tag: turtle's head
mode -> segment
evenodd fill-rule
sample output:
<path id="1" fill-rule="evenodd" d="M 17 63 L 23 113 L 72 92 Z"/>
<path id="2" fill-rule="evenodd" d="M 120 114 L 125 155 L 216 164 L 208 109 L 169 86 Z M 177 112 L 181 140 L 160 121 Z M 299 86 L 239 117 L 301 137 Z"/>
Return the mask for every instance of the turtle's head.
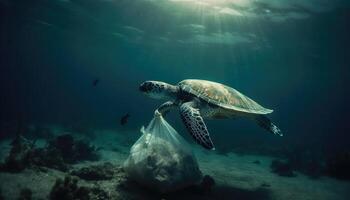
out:
<path id="1" fill-rule="evenodd" d="M 145 81 L 139 86 L 139 90 L 143 93 L 152 98 L 159 99 L 168 98 L 172 98 L 176 97 L 178 91 L 176 86 L 171 85 L 164 82 L 156 81 Z"/>

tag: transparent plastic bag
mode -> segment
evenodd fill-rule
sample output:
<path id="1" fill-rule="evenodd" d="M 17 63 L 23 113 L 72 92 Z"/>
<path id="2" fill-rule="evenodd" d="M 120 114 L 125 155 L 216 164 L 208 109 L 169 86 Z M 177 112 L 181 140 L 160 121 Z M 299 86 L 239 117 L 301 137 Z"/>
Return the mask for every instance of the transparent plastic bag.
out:
<path id="1" fill-rule="evenodd" d="M 131 148 L 129 157 L 124 164 L 124 168 L 130 178 L 134 180 L 140 184 L 162 192 L 168 192 L 184 188 L 197 183 L 201 180 L 202 176 L 190 145 L 181 137 L 171 125 L 167 123 L 163 117 L 157 112 L 154 117 L 147 127 L 147 128 L 142 127 L 141 129 L 142 135 Z"/>

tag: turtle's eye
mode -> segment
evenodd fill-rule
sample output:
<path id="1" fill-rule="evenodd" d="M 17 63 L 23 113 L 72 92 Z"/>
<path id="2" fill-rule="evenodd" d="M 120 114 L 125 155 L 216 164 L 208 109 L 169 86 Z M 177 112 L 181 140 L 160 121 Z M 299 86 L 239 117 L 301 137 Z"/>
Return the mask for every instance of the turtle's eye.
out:
<path id="1" fill-rule="evenodd" d="M 153 87 L 152 88 L 152 84 L 148 82 L 145 82 L 141 84 L 139 88 L 140 91 L 145 92 L 151 91 Z"/>

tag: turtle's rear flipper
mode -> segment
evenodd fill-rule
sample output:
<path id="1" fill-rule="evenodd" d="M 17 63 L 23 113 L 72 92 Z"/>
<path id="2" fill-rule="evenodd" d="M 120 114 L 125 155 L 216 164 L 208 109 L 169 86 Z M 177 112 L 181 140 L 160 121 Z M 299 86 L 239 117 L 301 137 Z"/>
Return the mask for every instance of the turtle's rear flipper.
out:
<path id="1" fill-rule="evenodd" d="M 272 133 L 280 136 L 283 136 L 283 134 L 281 130 L 274 124 L 272 123 L 270 119 L 263 115 L 258 115 L 254 117 L 255 120 L 259 126 Z"/>
<path id="2" fill-rule="evenodd" d="M 187 129 L 198 144 L 202 145 L 203 147 L 207 149 L 213 150 L 215 149 L 210 137 L 206 126 L 202 118 L 198 109 L 193 107 L 194 106 L 194 102 L 186 102 L 188 103 L 183 103 L 180 107 L 180 114 L 183 121 Z"/>

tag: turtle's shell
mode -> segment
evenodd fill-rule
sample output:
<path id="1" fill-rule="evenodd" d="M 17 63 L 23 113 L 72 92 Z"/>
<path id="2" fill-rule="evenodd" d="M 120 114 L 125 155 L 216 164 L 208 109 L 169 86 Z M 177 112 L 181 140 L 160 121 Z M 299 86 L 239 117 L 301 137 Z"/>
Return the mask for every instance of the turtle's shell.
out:
<path id="1" fill-rule="evenodd" d="M 234 89 L 225 85 L 218 83 L 204 80 L 188 79 L 182 81 L 178 83 L 179 86 L 182 90 L 194 95 L 208 102 L 226 109 L 228 109 L 247 113 L 260 114 L 268 114 L 274 111 L 263 107 L 251 99 Z"/>

